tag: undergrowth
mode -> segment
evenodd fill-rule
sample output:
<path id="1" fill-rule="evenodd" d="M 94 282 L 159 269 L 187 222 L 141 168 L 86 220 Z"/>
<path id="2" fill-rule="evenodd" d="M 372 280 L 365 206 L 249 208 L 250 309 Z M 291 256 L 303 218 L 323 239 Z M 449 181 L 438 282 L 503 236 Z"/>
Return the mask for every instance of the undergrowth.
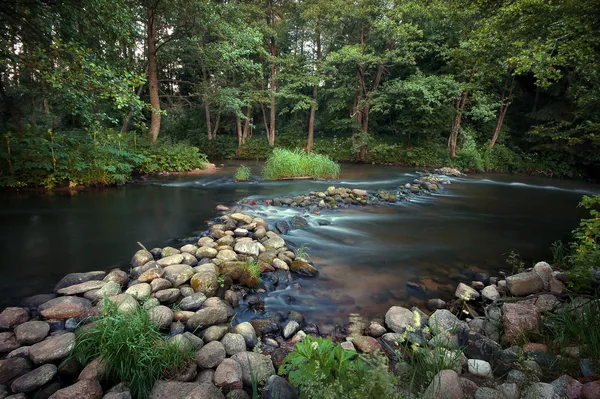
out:
<path id="1" fill-rule="evenodd" d="M 234 178 L 237 181 L 247 181 L 250 179 L 251 175 L 251 171 L 249 167 L 242 165 L 235 171 Z"/>
<path id="2" fill-rule="evenodd" d="M 326 156 L 315 153 L 309 153 L 299 150 L 292 151 L 281 149 L 274 149 L 272 154 L 268 157 L 263 168 L 263 175 L 266 179 L 273 180 L 285 178 L 302 177 L 309 177 L 317 179 L 330 179 L 338 177 L 340 172 L 340 166 Z"/>

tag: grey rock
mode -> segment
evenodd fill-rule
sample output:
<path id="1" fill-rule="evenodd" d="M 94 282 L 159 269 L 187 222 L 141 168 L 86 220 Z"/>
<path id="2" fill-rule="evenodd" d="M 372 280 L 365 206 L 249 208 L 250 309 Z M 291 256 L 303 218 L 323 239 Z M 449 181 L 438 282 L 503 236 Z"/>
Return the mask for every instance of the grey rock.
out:
<path id="1" fill-rule="evenodd" d="M 534 383 L 527 388 L 524 398 L 527 399 L 558 399 L 555 394 L 553 385 L 546 383 L 538 382 Z"/>
<path id="2" fill-rule="evenodd" d="M 7 384 L 12 380 L 25 374 L 31 371 L 31 363 L 27 359 L 20 357 L 14 357 L 0 360 L 0 384 Z"/>
<path id="3" fill-rule="evenodd" d="M 467 301 L 472 301 L 478 299 L 479 299 L 480 295 L 474 288 L 470 287 L 463 283 L 459 283 L 456 289 L 455 293 L 455 297 Z"/>
<path id="4" fill-rule="evenodd" d="M 502 384 L 500 384 L 497 388 L 497 390 L 503 394 L 506 399 L 519 399 L 520 397 L 520 390 L 517 384 L 515 383 L 510 383 L 506 382 Z"/>
<path id="5" fill-rule="evenodd" d="M 223 307 L 206 307 L 201 309 L 188 319 L 187 323 L 189 327 L 193 330 L 199 328 L 203 328 L 217 324 L 222 324 L 227 323 L 230 316 L 228 309 Z"/>
<path id="6" fill-rule="evenodd" d="M 434 334 L 444 333 L 454 331 L 461 326 L 462 322 L 453 314 L 449 311 L 445 309 L 438 309 L 432 314 L 430 318 L 429 323 L 431 329 Z"/>
<path id="7" fill-rule="evenodd" d="M 29 315 L 27 311 L 23 308 L 19 307 L 8 307 L 3 310 L 0 314 L 0 329 L 11 329 L 20 324 L 24 323 L 29 320 Z"/>
<path id="8" fill-rule="evenodd" d="M 165 289 L 158 291 L 154 292 L 155 297 L 162 303 L 171 304 L 177 301 L 177 299 L 180 297 L 180 293 L 179 289 L 175 288 L 168 288 L 170 289 Z"/>
<path id="9" fill-rule="evenodd" d="M 468 369 L 470 374 L 476 375 L 482 377 L 487 377 L 491 376 L 492 372 L 491 366 L 487 361 L 476 359 L 468 359 Z"/>
<path id="10" fill-rule="evenodd" d="M 60 280 L 54 288 L 54 293 L 61 289 L 69 286 L 93 280 L 102 280 L 106 276 L 106 272 L 102 271 L 91 271 L 93 272 L 77 273 L 72 273 L 68 274 Z"/>
<path id="11" fill-rule="evenodd" d="M 76 383 L 65 388 L 59 390 L 54 393 L 49 399 L 101 399 L 103 391 L 98 381 L 94 380 L 83 380 Z"/>
<path id="12" fill-rule="evenodd" d="M 51 381 L 57 373 L 57 367 L 52 364 L 45 364 L 30 372 L 16 379 L 11 385 L 12 391 L 16 393 L 24 393 L 31 392 L 40 388 L 45 384 Z"/>
<path id="13" fill-rule="evenodd" d="M 283 330 L 283 338 L 288 339 L 296 333 L 300 328 L 300 326 L 298 322 L 294 320 L 290 320 L 286 325 Z"/>
<path id="14" fill-rule="evenodd" d="M 273 364 L 270 357 L 254 352 L 240 352 L 233 355 L 231 358 L 232 359 L 239 363 L 242 368 L 243 382 L 246 386 L 252 386 L 252 378 L 259 384 L 263 383 L 272 375 L 276 374 Z M 252 367 L 252 376 L 251 378 L 250 369 Z"/>
<path id="15" fill-rule="evenodd" d="M 239 363 L 232 359 L 226 358 L 219 364 L 215 372 L 214 378 L 214 382 L 216 386 L 222 388 L 231 390 L 232 389 L 239 389 L 243 387 L 242 376 L 242 369 Z"/>
<path id="16" fill-rule="evenodd" d="M 221 342 L 225 349 L 227 356 L 231 356 L 237 353 L 246 351 L 246 343 L 243 336 L 241 334 L 233 333 L 226 333 L 224 337 L 222 338 Z"/>
<path id="17" fill-rule="evenodd" d="M 435 376 L 423 395 L 423 399 L 463 399 L 464 397 L 460 380 L 458 375 L 455 371 L 449 370 L 443 370 Z"/>
<path id="18" fill-rule="evenodd" d="M 129 287 L 125 292 L 125 293 L 130 295 L 139 301 L 143 301 L 149 298 L 152 291 L 150 284 L 146 283 L 138 283 L 140 284 L 135 284 Z"/>
<path id="19" fill-rule="evenodd" d="M 544 283 L 541 277 L 537 273 L 533 272 L 525 272 L 514 275 L 507 277 L 506 280 L 507 286 L 511 293 L 516 296 L 525 296 L 530 294 L 534 294 L 540 292 L 544 289 Z"/>
<path id="20" fill-rule="evenodd" d="M 25 358 L 29 358 L 29 356 L 30 346 L 21 346 L 21 347 L 14 350 L 7 354 L 6 358 L 21 357 Z"/>
<path id="21" fill-rule="evenodd" d="M 544 262 L 539 262 L 534 266 L 533 271 L 543 280 L 543 289 L 547 291 L 550 287 L 550 282 L 553 276 L 553 271 L 551 267 L 548 263 Z"/>
<path id="22" fill-rule="evenodd" d="M 177 381 L 186 382 L 190 382 L 194 380 L 197 376 L 198 370 L 197 365 L 194 363 L 190 363 L 192 364 L 187 365 L 183 370 L 179 371 L 173 379 Z"/>
<path id="23" fill-rule="evenodd" d="M 234 248 L 235 252 L 240 253 L 238 254 L 248 255 L 256 257 L 260 254 L 260 247 L 259 243 L 255 242 L 240 241 L 235 244 Z"/>
<path id="24" fill-rule="evenodd" d="M 193 254 L 185 253 L 180 254 L 184 257 L 183 264 L 189 265 L 193 267 L 193 266 L 197 265 L 198 261 L 196 257 Z"/>
<path id="25" fill-rule="evenodd" d="M 172 288 L 172 284 L 169 280 L 162 278 L 157 278 L 153 280 L 152 280 L 150 284 L 152 289 L 152 292 L 155 292 L 163 290 Z"/>
<path id="26" fill-rule="evenodd" d="M 139 305 L 136 299 L 131 296 L 131 295 L 123 293 L 124 294 L 119 294 L 105 299 L 117 305 L 117 310 L 121 312 L 128 313 L 132 312 L 138 309 Z M 104 298 L 99 304 L 102 309 L 104 300 Z"/>
<path id="27" fill-rule="evenodd" d="M 243 322 L 233 327 L 233 332 L 242 335 L 246 344 L 247 348 L 254 348 L 258 341 L 257 335 L 255 330 L 253 326 L 248 322 Z"/>
<path id="28" fill-rule="evenodd" d="M 121 286 L 118 282 L 110 281 L 106 282 L 104 286 L 97 290 L 87 291 L 84 295 L 85 298 L 89 300 L 94 302 L 106 297 L 117 295 L 121 293 Z"/>
<path id="29" fill-rule="evenodd" d="M 428 300 L 426 305 L 429 310 L 434 311 L 440 309 L 444 309 L 446 306 L 446 302 L 441 299 L 437 298 L 433 298 Z"/>
<path id="30" fill-rule="evenodd" d="M 173 311 L 168 307 L 162 305 L 151 308 L 153 309 L 148 310 L 148 314 L 150 318 L 156 325 L 160 329 L 164 329 L 170 326 L 173 319 Z"/>
<path id="31" fill-rule="evenodd" d="M 205 342 L 220 341 L 229 330 L 229 325 L 215 325 L 210 327 L 209 327 L 204 331 L 203 340 Z"/>
<path id="32" fill-rule="evenodd" d="M 40 305 L 48 301 L 57 297 L 55 293 L 49 294 L 40 294 L 31 296 L 26 298 L 21 302 L 21 306 L 28 309 L 33 310 L 37 310 Z"/>
<path id="33" fill-rule="evenodd" d="M 64 358 L 69 355 L 75 344 L 75 334 L 71 332 L 60 335 L 49 337 L 42 341 L 31 346 L 30 351 L 30 357 L 35 364 L 42 364 L 52 362 Z"/>
<path id="34" fill-rule="evenodd" d="M 479 387 L 476 392 L 475 395 L 475 399 L 506 399 L 504 395 L 502 393 L 495 389 L 487 387 Z"/>
<path id="35" fill-rule="evenodd" d="M 166 267 L 174 265 L 179 265 L 183 262 L 184 258 L 181 254 L 176 254 L 171 256 L 165 257 L 155 262 L 162 267 Z"/>
<path id="36" fill-rule="evenodd" d="M 195 382 L 200 384 L 207 383 L 212 383 L 214 379 L 215 370 L 211 369 L 207 369 L 199 372 L 195 380 Z"/>
<path id="37" fill-rule="evenodd" d="M 93 280 L 81 283 L 62 288 L 56 291 L 60 295 L 73 295 L 82 294 L 88 291 L 95 290 L 102 288 L 106 284 L 104 281 Z"/>
<path id="38" fill-rule="evenodd" d="M 46 319 L 57 319 L 64 320 L 73 317 L 78 317 L 84 314 L 93 304 L 88 300 L 83 298 L 72 296 L 65 296 L 53 299 L 39 306 L 38 310 Z"/>
<path id="39" fill-rule="evenodd" d="M 216 367 L 225 359 L 226 355 L 225 349 L 223 345 L 218 341 L 214 341 L 206 344 L 200 349 L 196 353 L 196 363 L 202 368 L 212 368 Z"/>
<path id="40" fill-rule="evenodd" d="M 211 297 L 215 296 L 217 289 L 218 291 L 219 285 L 217 276 L 214 272 L 206 271 L 193 274 L 191 279 L 190 284 L 194 291 L 194 292 L 198 292 L 203 294 L 207 297 Z"/>
<path id="41" fill-rule="evenodd" d="M 489 285 L 484 288 L 481 293 L 484 299 L 489 301 L 493 301 L 501 297 L 495 285 Z"/>
<path id="42" fill-rule="evenodd" d="M 16 327 L 14 331 L 17 341 L 21 344 L 25 345 L 29 345 L 34 344 L 41 341 L 48 335 L 50 328 L 49 324 L 45 322 L 41 321 L 28 321 L 28 322 L 21 324 Z"/>
<path id="43" fill-rule="evenodd" d="M 207 296 L 200 292 L 199 293 L 195 293 L 189 296 L 184 298 L 180 301 L 179 306 L 182 310 L 191 311 L 195 311 L 199 309 L 206 300 Z"/>
<path id="44" fill-rule="evenodd" d="M 412 311 L 403 307 L 397 306 L 392 306 L 387 312 L 385 316 L 385 323 L 388 328 L 397 333 L 403 333 L 408 326 L 414 326 L 414 315 Z"/>
<path id="45" fill-rule="evenodd" d="M 183 397 L 183 399 L 225 399 L 225 397 L 221 391 L 211 383 L 204 383 L 206 384 L 201 384 L 195 388 L 190 393 Z"/>
<path id="46" fill-rule="evenodd" d="M 209 246 L 203 246 L 199 248 L 196 251 L 195 255 L 197 259 L 209 258 L 211 259 L 216 257 L 218 253 L 219 252 L 215 249 Z"/>
<path id="47" fill-rule="evenodd" d="M 114 269 L 106 275 L 103 279 L 103 281 L 108 283 L 111 282 L 119 284 L 121 286 L 125 285 L 128 281 L 128 275 L 125 271 L 118 269 Z"/>
<path id="48" fill-rule="evenodd" d="M 262 394 L 263 399 L 298 399 L 298 394 L 297 390 L 288 383 L 285 379 L 281 377 L 276 375 L 271 375 L 268 379 Z"/>
<path id="49" fill-rule="evenodd" d="M 180 399 L 185 397 L 197 387 L 199 387 L 197 383 L 188 382 L 166 381 L 158 380 L 160 381 L 156 381 L 150 394 L 150 399 Z"/>
<path id="50" fill-rule="evenodd" d="M 517 386 L 522 388 L 525 384 L 527 380 L 527 378 L 526 374 L 519 370 L 514 369 L 509 371 L 506 377 L 506 382 L 509 383 L 515 383 Z"/>
<path id="51" fill-rule="evenodd" d="M 502 308 L 503 314 L 504 338 L 507 342 L 512 343 L 517 342 L 527 335 L 529 332 L 537 330 L 541 324 L 541 315 L 539 311 L 535 306 L 531 306 L 515 303 L 505 303 Z"/>
<path id="52" fill-rule="evenodd" d="M 147 263 L 154 260 L 153 254 L 146 250 L 141 249 L 143 250 L 138 250 L 134 255 L 130 263 L 132 267 L 137 267 L 142 266 Z"/>
<path id="53" fill-rule="evenodd" d="M 192 267 L 188 265 L 178 264 L 167 266 L 164 268 L 165 272 L 165 278 L 171 282 L 174 287 L 178 287 L 188 281 L 194 275 L 194 271 Z M 176 256 L 183 256 L 181 255 L 173 255 Z"/>

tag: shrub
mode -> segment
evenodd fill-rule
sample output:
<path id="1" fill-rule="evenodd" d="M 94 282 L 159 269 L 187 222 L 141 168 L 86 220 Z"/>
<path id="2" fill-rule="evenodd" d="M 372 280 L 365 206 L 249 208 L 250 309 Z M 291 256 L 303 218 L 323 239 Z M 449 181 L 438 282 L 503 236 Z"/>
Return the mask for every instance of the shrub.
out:
<path id="1" fill-rule="evenodd" d="M 594 196 L 584 196 L 578 206 L 589 210 L 591 218 L 586 219 L 582 219 L 578 228 L 573 231 L 573 240 L 570 246 L 571 250 L 571 254 L 568 259 L 571 267 L 568 284 L 573 288 L 581 288 L 589 284 L 589 281 L 592 275 L 591 271 L 593 267 L 600 267 L 600 211 L 594 208 L 600 207 L 600 195 Z"/>
<path id="2" fill-rule="evenodd" d="M 247 181 L 250 179 L 251 175 L 251 171 L 249 167 L 242 165 L 236 170 L 234 177 L 235 181 Z"/>
<path id="3" fill-rule="evenodd" d="M 318 179 L 325 178 L 335 178 L 339 176 L 340 170 L 340 166 L 326 156 L 314 153 L 308 153 L 298 150 L 292 151 L 281 149 L 274 149 L 272 154 L 267 160 L 263 168 L 263 176 L 267 179 L 273 180 L 285 178 L 302 177 L 306 176 Z"/>
<path id="4" fill-rule="evenodd" d="M 169 377 L 193 360 L 194 352 L 190 349 L 181 349 L 174 344 L 168 342 L 165 336 L 160 333 L 146 310 L 142 308 L 130 313 L 124 313 L 117 310 L 117 304 L 110 301 L 104 301 L 105 305 L 101 316 L 94 322 L 79 329 L 76 334 L 76 344 L 73 351 L 75 358 L 83 365 L 96 358 L 101 359 L 105 365 L 107 378 L 115 382 L 129 382 L 132 393 L 139 398 L 147 397 L 156 380 Z"/>
<path id="5" fill-rule="evenodd" d="M 142 173 L 174 172 L 181 172 L 199 168 L 203 169 L 208 161 L 205 155 L 200 153 L 198 148 L 183 142 L 174 144 L 160 143 L 153 145 L 140 146 L 138 150 L 145 160 L 135 169 Z"/>

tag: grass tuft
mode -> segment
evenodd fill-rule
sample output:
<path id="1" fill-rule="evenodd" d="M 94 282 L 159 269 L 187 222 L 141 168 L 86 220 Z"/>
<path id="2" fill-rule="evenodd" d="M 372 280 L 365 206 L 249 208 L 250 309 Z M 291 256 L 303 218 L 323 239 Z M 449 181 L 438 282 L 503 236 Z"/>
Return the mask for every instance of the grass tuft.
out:
<path id="1" fill-rule="evenodd" d="M 236 170 L 234 177 L 235 181 L 247 181 L 250 179 L 251 175 L 251 171 L 249 167 L 242 165 Z"/>
<path id="2" fill-rule="evenodd" d="M 161 334 L 145 309 L 141 308 L 133 312 L 125 313 L 117 310 L 117 305 L 109 301 L 105 301 L 105 306 L 102 315 L 94 322 L 79 329 L 76 334 L 76 344 L 73 351 L 73 355 L 82 365 L 86 365 L 90 360 L 98 358 L 105 364 L 107 378 L 114 382 L 128 382 L 133 396 L 140 398 L 148 397 L 155 382 L 161 378 L 168 378 L 193 360 L 194 352 L 190 349 L 181 349 L 177 346 L 168 342 L 165 336 Z"/>
<path id="3" fill-rule="evenodd" d="M 263 168 L 263 174 L 264 178 L 271 180 L 300 177 L 309 177 L 317 179 L 327 179 L 338 178 L 340 171 L 340 166 L 328 157 L 324 155 L 313 153 L 309 153 L 299 150 L 292 151 L 281 149 L 275 149 L 266 162 Z"/>

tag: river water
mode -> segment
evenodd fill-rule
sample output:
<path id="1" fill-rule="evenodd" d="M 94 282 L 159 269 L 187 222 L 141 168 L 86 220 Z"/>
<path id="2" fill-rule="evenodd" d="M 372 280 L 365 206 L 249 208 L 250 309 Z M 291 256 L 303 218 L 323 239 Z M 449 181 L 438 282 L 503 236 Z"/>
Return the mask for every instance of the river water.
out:
<path id="1" fill-rule="evenodd" d="M 384 313 L 391 305 L 418 305 L 426 298 L 440 296 L 449 300 L 457 281 L 468 279 L 473 270 L 497 275 L 499 271 L 511 272 L 511 266 L 504 261 L 511 248 L 519 252 L 527 265 L 550 258 L 549 247 L 554 240 L 567 238 L 585 212 L 575 207 L 583 194 L 600 194 L 600 186 L 577 182 L 518 176 L 481 174 L 454 180 L 442 193 L 388 206 L 353 208 L 309 216 L 309 227 L 292 231 L 283 237 L 297 246 L 305 244 L 311 258 L 321 273 L 316 279 L 301 278 L 291 287 L 272 293 L 266 300 L 267 310 L 299 310 L 311 321 L 327 325 L 347 322 L 350 312 L 372 317 Z M 118 188 L 82 191 L 75 194 L 11 195 L 0 198 L 0 305 L 14 304 L 27 295 L 49 292 L 65 273 L 107 269 L 120 266 L 125 269 L 140 240 L 147 248 L 180 244 L 182 239 L 195 236 L 206 229 L 206 222 L 218 215 L 214 209 L 217 204 L 231 205 L 243 197 L 261 198 L 305 193 L 314 190 L 324 190 L 330 185 L 369 189 L 393 189 L 416 178 L 415 170 L 389 166 L 343 165 L 341 178 L 336 181 L 299 181 L 235 183 L 231 179 L 238 164 L 229 164 L 213 175 L 161 180 Z M 295 215 L 291 209 L 259 208 L 255 210 L 265 214 L 268 222 Z M 419 283 L 426 291 L 407 286 L 407 282 Z M 256 175 L 260 174 L 260 164 L 249 164 Z"/>

